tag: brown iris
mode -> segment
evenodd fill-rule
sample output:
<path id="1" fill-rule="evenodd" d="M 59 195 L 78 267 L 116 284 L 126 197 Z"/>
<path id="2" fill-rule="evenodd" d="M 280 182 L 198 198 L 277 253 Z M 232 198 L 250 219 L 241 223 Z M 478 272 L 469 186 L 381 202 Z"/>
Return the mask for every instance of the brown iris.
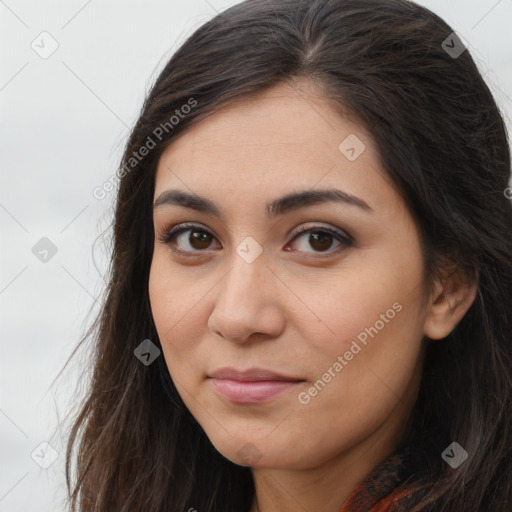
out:
<path id="1" fill-rule="evenodd" d="M 191 231 L 189 238 L 189 242 L 191 246 L 198 250 L 205 249 L 210 245 L 212 236 L 208 233 L 203 231 Z M 194 245 L 193 241 L 198 244 L 198 246 Z"/>
<path id="2" fill-rule="evenodd" d="M 327 250 L 331 247 L 333 235 L 326 233 L 318 232 L 316 233 L 311 233 L 309 237 L 308 241 L 314 249 L 320 251 Z"/>

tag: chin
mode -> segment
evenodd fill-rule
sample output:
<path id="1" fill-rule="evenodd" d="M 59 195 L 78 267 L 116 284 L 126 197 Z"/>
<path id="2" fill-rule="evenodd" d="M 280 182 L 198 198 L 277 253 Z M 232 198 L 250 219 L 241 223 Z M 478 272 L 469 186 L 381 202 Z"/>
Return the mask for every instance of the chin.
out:
<path id="1" fill-rule="evenodd" d="M 265 437 L 256 441 L 254 437 L 248 436 L 235 440 L 231 438 L 219 443 L 212 443 L 217 450 L 226 458 L 237 465 L 256 468 L 293 468 L 298 469 L 310 464 L 310 460 L 306 463 L 307 457 L 305 459 L 303 454 L 297 452 L 295 443 L 277 438 L 271 440 Z"/>

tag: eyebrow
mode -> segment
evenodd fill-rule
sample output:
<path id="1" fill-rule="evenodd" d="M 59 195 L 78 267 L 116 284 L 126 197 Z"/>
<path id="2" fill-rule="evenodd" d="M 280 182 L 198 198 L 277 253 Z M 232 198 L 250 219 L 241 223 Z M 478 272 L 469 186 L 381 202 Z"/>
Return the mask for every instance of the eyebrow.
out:
<path id="1" fill-rule="evenodd" d="M 313 205 L 329 202 L 337 202 L 356 207 L 361 209 L 366 212 L 372 212 L 374 211 L 365 201 L 358 197 L 338 189 L 326 189 L 322 190 L 308 190 L 290 193 L 265 204 L 268 217 L 275 217 Z M 220 208 L 211 200 L 196 194 L 178 190 L 167 190 L 162 193 L 154 203 L 153 208 L 154 210 L 165 205 L 177 205 L 217 216 L 224 220 L 224 216 Z"/>

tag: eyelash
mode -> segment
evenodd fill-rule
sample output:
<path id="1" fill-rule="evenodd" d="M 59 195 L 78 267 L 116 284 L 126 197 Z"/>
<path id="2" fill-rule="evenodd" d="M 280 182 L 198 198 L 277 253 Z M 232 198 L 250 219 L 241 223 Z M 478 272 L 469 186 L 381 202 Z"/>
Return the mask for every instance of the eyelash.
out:
<path id="1" fill-rule="evenodd" d="M 196 257 L 207 250 L 202 251 L 198 250 L 194 251 L 184 251 L 170 247 L 171 244 L 177 236 L 186 231 L 196 231 L 206 233 L 215 239 L 215 236 L 208 230 L 199 225 L 190 223 L 184 223 L 175 227 L 171 227 L 164 230 L 163 234 L 158 237 L 159 241 L 167 245 L 175 253 L 183 256 L 192 258 Z M 353 245 L 354 241 L 350 236 L 333 229 L 321 226 L 314 226 L 312 227 L 306 227 L 298 228 L 291 241 L 292 242 L 301 235 L 308 233 L 327 233 L 333 236 L 341 244 L 338 248 L 324 252 L 318 252 L 319 257 L 328 257 L 338 253 Z M 198 253 L 197 256 L 190 256 L 190 252 Z"/>

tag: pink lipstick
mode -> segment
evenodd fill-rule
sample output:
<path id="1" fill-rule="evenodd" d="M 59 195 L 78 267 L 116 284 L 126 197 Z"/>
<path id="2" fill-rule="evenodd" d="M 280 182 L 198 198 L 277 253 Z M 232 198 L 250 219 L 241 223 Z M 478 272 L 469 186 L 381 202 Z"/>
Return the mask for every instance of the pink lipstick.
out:
<path id="1" fill-rule="evenodd" d="M 295 386 L 305 380 L 285 375 L 270 370 L 259 368 L 255 368 L 247 370 L 237 370 L 233 368 L 223 368 L 212 373 L 208 376 L 212 382 L 216 391 L 224 397 L 233 402 L 241 404 L 251 404 L 267 402 L 279 394 Z"/>

